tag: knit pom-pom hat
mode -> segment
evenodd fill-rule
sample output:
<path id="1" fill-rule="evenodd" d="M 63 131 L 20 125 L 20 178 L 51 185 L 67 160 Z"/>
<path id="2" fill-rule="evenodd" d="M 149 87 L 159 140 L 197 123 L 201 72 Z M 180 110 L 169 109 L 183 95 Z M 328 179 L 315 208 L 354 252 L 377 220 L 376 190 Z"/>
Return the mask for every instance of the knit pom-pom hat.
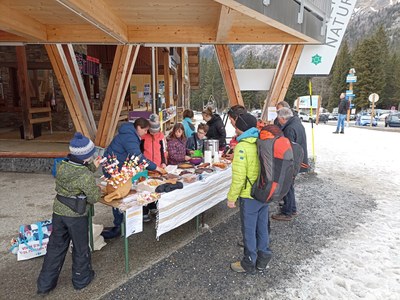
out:
<path id="1" fill-rule="evenodd" d="M 156 133 L 160 131 L 160 124 L 158 115 L 154 114 L 151 114 L 149 118 L 150 126 L 149 130 L 151 134 L 152 133 Z"/>
<path id="2" fill-rule="evenodd" d="M 70 142 L 69 147 L 70 153 L 79 159 L 84 160 L 91 157 L 95 152 L 95 147 L 93 142 L 88 138 L 83 135 L 79 132 L 76 132 L 73 138 Z"/>

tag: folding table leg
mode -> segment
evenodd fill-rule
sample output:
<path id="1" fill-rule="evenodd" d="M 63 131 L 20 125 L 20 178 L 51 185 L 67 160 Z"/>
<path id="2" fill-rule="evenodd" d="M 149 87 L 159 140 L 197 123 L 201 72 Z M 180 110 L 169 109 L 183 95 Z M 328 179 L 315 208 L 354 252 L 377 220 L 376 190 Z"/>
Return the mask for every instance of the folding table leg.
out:
<path id="1" fill-rule="evenodd" d="M 129 253 L 128 249 L 129 249 L 127 234 L 126 229 L 126 213 L 124 210 L 123 215 L 124 213 L 123 220 L 123 221 L 121 225 L 122 227 L 121 233 L 124 235 L 124 245 L 125 263 L 125 271 L 128 275 L 129 271 Z"/>

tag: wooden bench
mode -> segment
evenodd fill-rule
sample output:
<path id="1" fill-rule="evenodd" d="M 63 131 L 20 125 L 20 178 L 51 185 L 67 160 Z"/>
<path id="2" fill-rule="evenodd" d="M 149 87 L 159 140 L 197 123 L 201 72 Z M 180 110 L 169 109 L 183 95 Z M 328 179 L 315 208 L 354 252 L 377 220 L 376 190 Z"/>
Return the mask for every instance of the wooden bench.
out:
<path id="1" fill-rule="evenodd" d="M 29 121 L 31 125 L 41 123 L 45 123 L 49 122 L 50 131 L 52 134 L 52 123 L 51 108 L 49 107 L 34 107 L 29 109 Z"/>

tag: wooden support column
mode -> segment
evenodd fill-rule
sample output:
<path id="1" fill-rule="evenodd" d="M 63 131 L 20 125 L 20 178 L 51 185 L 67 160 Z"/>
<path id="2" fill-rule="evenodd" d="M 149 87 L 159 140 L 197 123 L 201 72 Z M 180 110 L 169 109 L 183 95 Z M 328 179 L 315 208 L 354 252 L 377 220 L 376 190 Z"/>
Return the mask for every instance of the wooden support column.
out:
<path id="1" fill-rule="evenodd" d="M 107 147 L 114 135 L 118 122 L 118 118 L 121 112 L 124 102 L 125 94 L 129 84 L 131 76 L 139 50 L 140 46 L 126 45 L 117 45 L 112 68 L 108 84 L 102 111 L 99 124 L 98 132 L 96 137 L 95 144 L 101 147 Z"/>
<path id="2" fill-rule="evenodd" d="M 238 82 L 236 75 L 233 61 L 228 45 L 214 45 L 218 60 L 221 73 L 227 93 L 229 101 L 231 106 L 236 105 L 244 105 L 243 99 L 240 90 Z"/>
<path id="3" fill-rule="evenodd" d="M 165 102 L 166 108 L 170 107 L 170 77 L 169 58 L 169 51 L 165 50 L 164 49 L 163 55 L 164 75 L 164 90 Z"/>
<path id="4" fill-rule="evenodd" d="M 23 120 L 24 136 L 25 139 L 34 139 L 33 132 L 33 127 L 30 123 L 29 118 L 29 110 L 31 106 L 30 96 L 29 91 L 29 81 L 27 63 L 26 53 L 25 46 L 16 46 L 16 52 L 18 68 L 17 74 L 19 94 L 21 102 Z"/>
<path id="5" fill-rule="evenodd" d="M 271 85 L 270 91 L 264 103 L 262 114 L 262 119 L 266 121 L 268 111 L 267 113 L 268 106 L 275 106 L 279 102 L 284 100 L 286 94 L 294 73 L 302 51 L 304 46 L 305 45 L 284 45 L 281 54 L 272 84 Z"/>
<path id="6" fill-rule="evenodd" d="M 79 72 L 75 56 L 73 50 L 72 45 L 64 46 L 64 47 L 60 44 L 46 44 L 45 46 L 61 89 L 73 122 L 75 127 L 76 131 L 82 132 L 85 136 L 89 137 L 94 140 L 96 132 L 92 111 L 88 102 L 82 79 Z"/>
<path id="7" fill-rule="evenodd" d="M 183 87 L 184 81 L 184 48 L 180 47 L 180 63 L 177 67 L 177 97 L 176 106 L 179 107 L 187 108 L 185 103 Z"/>
<path id="8" fill-rule="evenodd" d="M 75 93 L 79 95 L 77 103 L 79 109 L 82 113 L 85 123 L 88 127 L 90 134 L 91 138 L 94 139 L 96 135 L 97 130 L 96 125 L 93 114 L 87 94 L 86 88 L 76 60 L 75 53 L 71 44 L 63 45 L 61 49 L 64 51 L 67 62 L 73 79 L 74 85 L 71 85 L 76 89 Z"/>

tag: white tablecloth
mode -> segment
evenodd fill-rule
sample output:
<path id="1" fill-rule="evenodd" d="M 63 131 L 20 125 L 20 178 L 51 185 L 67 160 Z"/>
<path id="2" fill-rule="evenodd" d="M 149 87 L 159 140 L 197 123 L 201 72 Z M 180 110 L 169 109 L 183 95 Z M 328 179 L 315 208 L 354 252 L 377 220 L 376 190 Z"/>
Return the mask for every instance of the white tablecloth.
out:
<path id="1" fill-rule="evenodd" d="M 216 172 L 206 177 L 204 180 L 185 185 L 183 189 L 179 189 L 162 195 L 158 203 L 158 220 L 156 230 L 157 239 L 163 234 L 185 223 L 201 213 L 212 207 L 226 198 L 231 182 L 232 172 L 230 167 L 225 170 Z"/>

